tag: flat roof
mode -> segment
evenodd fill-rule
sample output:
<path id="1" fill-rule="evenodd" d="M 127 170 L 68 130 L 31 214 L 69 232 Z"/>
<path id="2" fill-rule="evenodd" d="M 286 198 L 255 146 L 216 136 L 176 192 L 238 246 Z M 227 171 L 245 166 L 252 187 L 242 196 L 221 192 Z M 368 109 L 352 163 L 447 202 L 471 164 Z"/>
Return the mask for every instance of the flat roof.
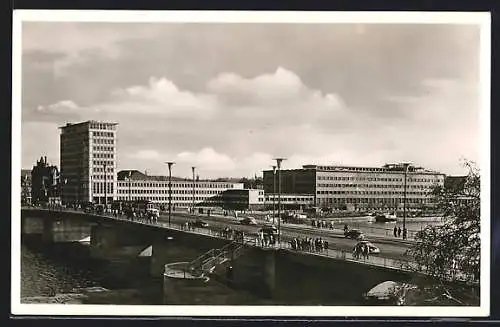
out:
<path id="1" fill-rule="evenodd" d="M 66 123 L 66 125 L 58 127 L 60 128 L 58 129 L 69 128 L 67 127 L 72 127 L 89 124 L 92 123 L 96 123 L 110 125 L 118 125 L 118 123 L 114 122 L 110 122 L 91 120 L 86 121 L 77 123 Z"/>

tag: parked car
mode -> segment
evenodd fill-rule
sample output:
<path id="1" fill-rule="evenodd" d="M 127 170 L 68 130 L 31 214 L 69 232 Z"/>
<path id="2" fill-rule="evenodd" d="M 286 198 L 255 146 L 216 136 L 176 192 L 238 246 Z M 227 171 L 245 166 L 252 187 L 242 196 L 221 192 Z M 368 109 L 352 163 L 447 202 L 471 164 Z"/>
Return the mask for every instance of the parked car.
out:
<path id="1" fill-rule="evenodd" d="M 196 219 L 193 223 L 192 221 L 192 226 L 197 227 L 205 228 L 208 227 L 208 223 L 200 219 Z"/>
<path id="2" fill-rule="evenodd" d="M 362 245 L 368 246 L 369 252 L 371 254 L 378 254 L 380 253 L 380 249 L 372 243 L 370 241 L 364 240 L 363 241 L 359 241 L 357 244 L 357 246 L 364 246 Z"/>
<path id="3" fill-rule="evenodd" d="M 365 236 L 359 229 L 349 229 L 351 230 L 347 230 L 343 233 L 346 238 L 358 240 L 362 240 L 366 237 Z"/>
<path id="4" fill-rule="evenodd" d="M 257 225 L 257 222 L 255 218 L 251 217 L 246 217 L 240 220 L 240 224 L 247 225 Z"/>

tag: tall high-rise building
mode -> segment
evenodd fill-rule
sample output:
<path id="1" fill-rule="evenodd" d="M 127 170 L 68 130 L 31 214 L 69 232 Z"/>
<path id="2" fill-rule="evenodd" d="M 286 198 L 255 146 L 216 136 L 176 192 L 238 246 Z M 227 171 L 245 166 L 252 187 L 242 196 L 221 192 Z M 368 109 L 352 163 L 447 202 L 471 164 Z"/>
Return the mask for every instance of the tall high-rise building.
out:
<path id="1" fill-rule="evenodd" d="M 116 127 L 117 123 L 92 121 L 73 124 L 69 123 L 61 127 L 60 144 L 60 156 L 61 180 L 63 184 L 62 195 L 63 203 L 77 203 L 92 202 L 102 204 L 106 203 L 110 204 L 116 196 Z"/>

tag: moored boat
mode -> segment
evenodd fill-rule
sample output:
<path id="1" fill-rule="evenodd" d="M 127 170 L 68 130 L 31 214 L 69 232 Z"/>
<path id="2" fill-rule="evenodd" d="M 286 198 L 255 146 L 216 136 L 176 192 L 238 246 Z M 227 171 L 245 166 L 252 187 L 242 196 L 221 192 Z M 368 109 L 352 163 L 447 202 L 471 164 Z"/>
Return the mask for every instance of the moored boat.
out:
<path id="1" fill-rule="evenodd" d="M 392 222 L 396 222 L 397 220 L 397 219 L 396 215 L 392 214 L 388 214 L 387 213 L 383 214 L 377 214 L 375 217 L 375 222 L 383 223 Z"/>

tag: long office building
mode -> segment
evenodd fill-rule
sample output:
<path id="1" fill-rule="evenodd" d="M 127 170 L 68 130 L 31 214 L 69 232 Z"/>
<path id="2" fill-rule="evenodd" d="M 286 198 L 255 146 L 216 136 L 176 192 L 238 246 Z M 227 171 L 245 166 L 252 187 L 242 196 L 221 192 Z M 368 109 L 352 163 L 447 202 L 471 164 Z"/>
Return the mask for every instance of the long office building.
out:
<path id="1" fill-rule="evenodd" d="M 74 124 L 68 123 L 61 128 L 60 141 L 60 170 L 61 176 L 65 183 L 62 190 L 63 203 L 76 203 L 91 202 L 103 204 L 112 202 L 116 195 L 116 183 L 117 179 L 116 170 L 116 123 L 92 121 L 87 121 Z"/>
<path id="2" fill-rule="evenodd" d="M 147 175 L 136 170 L 123 170 L 118 173 L 116 201 L 125 201 L 148 200 L 158 206 L 164 206 L 168 207 L 169 187 L 168 176 L 155 176 Z M 243 183 L 223 182 L 219 181 L 199 180 L 185 179 L 172 177 L 172 208 L 182 208 L 191 207 L 194 201 L 195 206 L 205 203 L 227 190 L 243 189 Z"/>
<path id="3" fill-rule="evenodd" d="M 307 194 L 314 197 L 313 206 L 341 210 L 400 210 L 403 206 L 404 198 L 406 192 L 406 206 L 409 210 L 418 209 L 431 209 L 434 205 L 432 198 L 429 194 L 434 185 L 444 185 L 444 174 L 407 164 L 387 164 L 381 167 L 328 166 L 318 165 L 305 165 L 300 169 L 281 170 L 281 192 L 283 196 L 298 194 L 302 195 Z M 278 188 L 274 189 L 274 176 L 272 170 L 265 170 L 263 178 L 264 188 L 266 195 L 276 193 Z M 278 180 L 276 176 L 276 186 Z"/>

